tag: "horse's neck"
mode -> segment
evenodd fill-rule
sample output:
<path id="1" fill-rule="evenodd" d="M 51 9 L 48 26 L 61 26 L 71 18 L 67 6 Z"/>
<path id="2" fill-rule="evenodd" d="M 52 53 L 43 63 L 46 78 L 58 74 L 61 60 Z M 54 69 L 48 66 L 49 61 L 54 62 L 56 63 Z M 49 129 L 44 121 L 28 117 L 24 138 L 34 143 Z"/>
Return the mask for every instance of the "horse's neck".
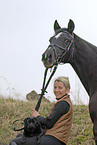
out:
<path id="1" fill-rule="evenodd" d="M 72 61 L 70 62 L 72 66 L 78 75 L 81 81 L 89 95 L 91 96 L 91 94 L 93 94 L 94 89 L 95 87 L 94 88 L 95 84 L 97 87 L 97 84 L 94 83 L 97 83 L 97 79 L 95 82 L 95 80 L 97 77 L 97 48 L 94 46 L 83 40 L 77 36 L 75 34 L 74 45 L 74 53 Z"/>

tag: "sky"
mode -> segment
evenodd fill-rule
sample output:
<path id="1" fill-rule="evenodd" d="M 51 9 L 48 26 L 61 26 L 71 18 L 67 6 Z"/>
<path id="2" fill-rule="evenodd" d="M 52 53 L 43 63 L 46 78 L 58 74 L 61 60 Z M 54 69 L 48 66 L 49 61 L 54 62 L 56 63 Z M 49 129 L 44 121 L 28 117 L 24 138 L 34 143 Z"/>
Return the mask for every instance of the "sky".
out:
<path id="1" fill-rule="evenodd" d="M 5 92 L 7 92 L 8 88 L 18 90 L 22 95 L 25 98 L 28 93 L 34 90 L 38 93 L 41 93 L 42 84 L 44 75 L 45 68 L 41 60 L 42 54 L 45 51 L 49 44 L 49 39 L 54 33 L 53 27 L 55 19 L 56 21 L 57 19 L 61 27 L 67 27 L 70 18 L 75 22 L 75 28 L 74 32 L 79 36 L 85 40 L 97 46 L 97 8 L 96 9 L 97 4 L 97 0 L 67 0 L 40 0 L 42 1 L 36 0 L 0 0 L 0 91 L 4 90 L 4 86 L 9 86 L 5 88 Z M 74 92 L 76 91 L 77 93 L 80 87 L 80 99 L 83 103 L 88 104 L 89 98 L 84 88 L 78 78 L 72 67 L 69 64 L 59 65 L 57 71 L 49 85 L 47 89 L 48 93 L 45 96 L 54 101 L 55 97 L 53 91 L 53 83 L 54 79 L 58 76 L 68 76 L 70 81 L 72 94 L 79 95 Z M 76 98 L 71 97 L 74 101 Z M 50 70 L 48 74 L 50 76 Z"/>

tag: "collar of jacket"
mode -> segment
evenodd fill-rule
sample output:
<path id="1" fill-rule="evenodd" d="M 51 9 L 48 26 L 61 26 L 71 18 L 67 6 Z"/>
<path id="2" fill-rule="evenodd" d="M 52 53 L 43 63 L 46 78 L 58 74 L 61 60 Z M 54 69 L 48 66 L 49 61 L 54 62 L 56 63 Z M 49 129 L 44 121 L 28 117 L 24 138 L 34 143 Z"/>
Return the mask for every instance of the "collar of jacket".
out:
<path id="1" fill-rule="evenodd" d="M 59 100 L 68 95 L 69 94 L 66 94 L 61 97 L 56 100 Z"/>

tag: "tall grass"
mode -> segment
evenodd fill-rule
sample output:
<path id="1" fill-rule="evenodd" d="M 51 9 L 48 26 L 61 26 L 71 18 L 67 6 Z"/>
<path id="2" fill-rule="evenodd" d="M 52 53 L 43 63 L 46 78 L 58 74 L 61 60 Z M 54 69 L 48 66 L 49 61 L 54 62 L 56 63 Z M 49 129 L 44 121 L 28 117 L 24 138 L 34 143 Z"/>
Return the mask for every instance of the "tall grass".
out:
<path id="1" fill-rule="evenodd" d="M 16 135 L 20 132 L 14 132 L 12 129 L 12 122 L 16 119 L 23 119 L 27 117 L 27 116 L 31 116 L 31 112 L 32 108 L 35 108 L 37 102 L 35 101 L 31 101 L 23 102 L 25 101 L 16 100 L 8 98 L 7 99 L 1 98 L 0 99 L 0 142 L 3 142 L 8 144 L 10 140 L 16 137 Z M 92 130 L 92 122 L 91 122 L 88 110 L 88 107 L 84 105 L 78 106 L 79 105 L 74 105 L 74 113 L 73 122 L 70 139 L 69 140 L 68 145 L 81 145 L 79 144 L 86 145 L 94 145 L 93 135 Z M 52 103 L 42 102 L 39 112 L 42 116 L 46 116 L 48 114 L 50 106 L 52 105 Z"/>

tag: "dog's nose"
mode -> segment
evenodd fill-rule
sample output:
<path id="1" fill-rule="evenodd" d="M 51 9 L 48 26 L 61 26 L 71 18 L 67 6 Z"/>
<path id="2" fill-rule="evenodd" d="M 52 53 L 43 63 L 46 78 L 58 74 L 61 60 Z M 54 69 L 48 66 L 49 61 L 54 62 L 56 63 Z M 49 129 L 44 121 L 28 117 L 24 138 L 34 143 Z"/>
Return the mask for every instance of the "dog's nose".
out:
<path id="1" fill-rule="evenodd" d="M 34 126 L 33 122 L 30 122 L 29 127 L 29 129 L 33 130 L 34 128 L 35 130 L 35 124 Z"/>

